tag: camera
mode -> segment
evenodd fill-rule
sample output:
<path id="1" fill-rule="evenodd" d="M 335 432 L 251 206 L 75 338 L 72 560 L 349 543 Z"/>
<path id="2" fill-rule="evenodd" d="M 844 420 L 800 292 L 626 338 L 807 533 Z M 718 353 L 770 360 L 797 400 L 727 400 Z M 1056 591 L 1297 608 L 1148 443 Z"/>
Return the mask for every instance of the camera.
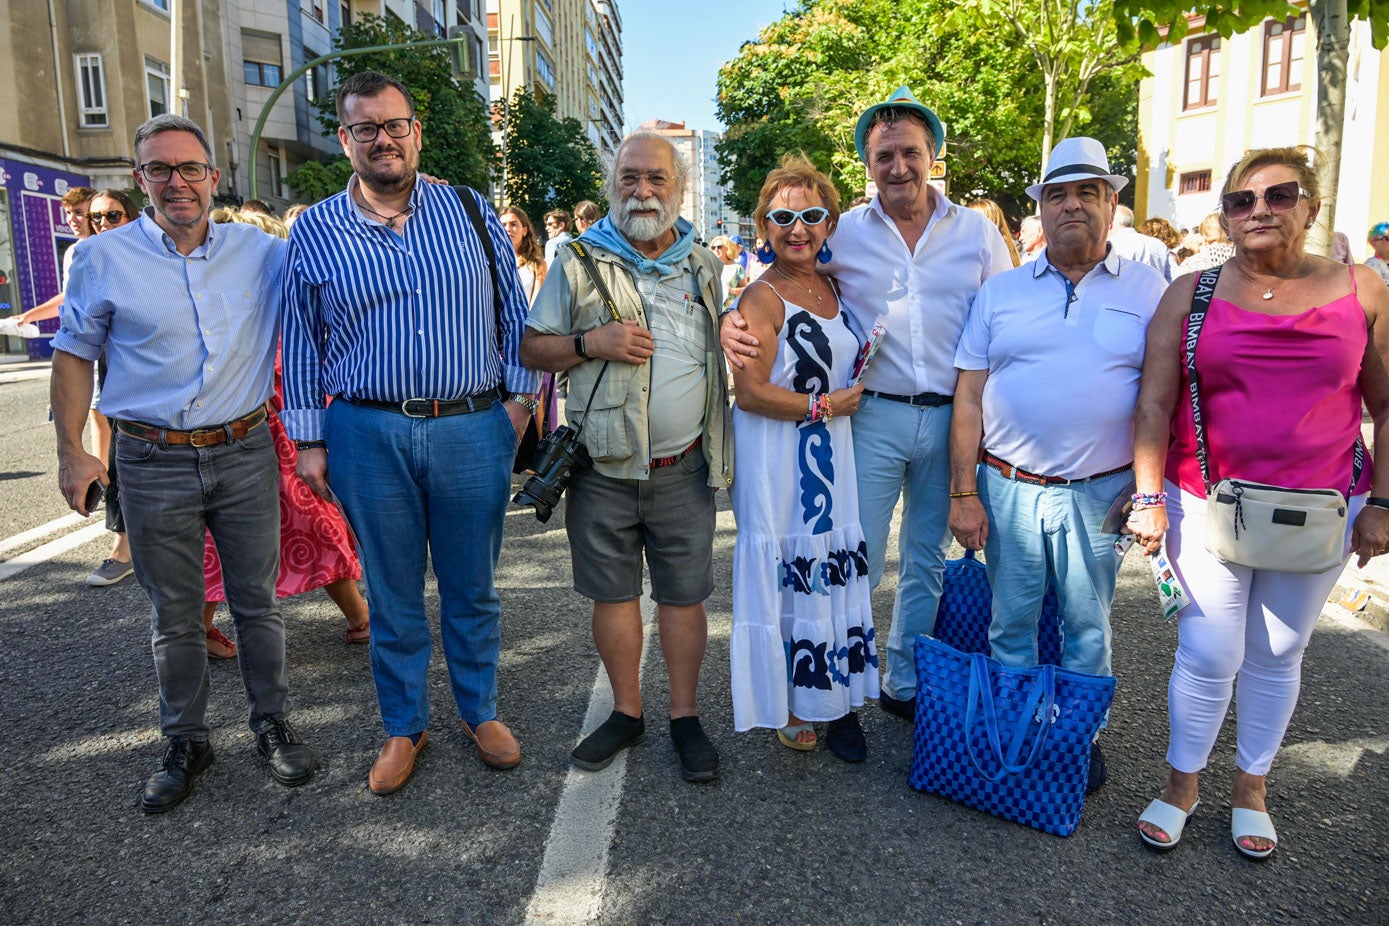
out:
<path id="1" fill-rule="evenodd" d="M 534 472 L 512 499 L 513 504 L 533 506 L 539 522 L 546 523 L 570 482 L 575 471 L 593 466 L 591 456 L 581 441 L 576 430 L 565 425 L 557 428 L 545 437 L 538 446 L 531 468 Z"/>

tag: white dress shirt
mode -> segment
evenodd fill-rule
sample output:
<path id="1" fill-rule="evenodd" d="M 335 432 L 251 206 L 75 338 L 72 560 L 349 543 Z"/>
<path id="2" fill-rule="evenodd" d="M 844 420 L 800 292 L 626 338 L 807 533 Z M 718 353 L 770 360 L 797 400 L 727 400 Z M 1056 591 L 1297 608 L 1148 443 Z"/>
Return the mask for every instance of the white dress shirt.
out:
<path id="1" fill-rule="evenodd" d="M 895 223 L 883 210 L 878 197 L 864 207 L 843 213 L 829 243 L 833 256 L 827 267 L 839 283 L 843 305 L 866 332 L 880 319 L 886 324 L 886 338 L 863 378 L 866 389 L 901 396 L 929 392 L 953 396 L 956 382 L 955 352 L 971 301 L 985 279 L 1013 268 L 1010 254 L 997 228 L 981 214 L 953 203 L 933 188 L 931 194 L 934 211 L 914 250 L 910 250 Z"/>

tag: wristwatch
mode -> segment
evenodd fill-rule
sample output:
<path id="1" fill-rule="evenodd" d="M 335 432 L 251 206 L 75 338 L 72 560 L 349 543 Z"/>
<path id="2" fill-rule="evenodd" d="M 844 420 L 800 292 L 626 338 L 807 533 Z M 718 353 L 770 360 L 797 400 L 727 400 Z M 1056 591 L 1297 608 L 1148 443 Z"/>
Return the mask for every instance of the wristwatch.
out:
<path id="1" fill-rule="evenodd" d="M 1389 498 L 1381 497 L 1375 497 L 1371 496 L 1366 498 L 1366 505 L 1380 508 L 1389 509 Z"/>
<path id="2" fill-rule="evenodd" d="M 581 333 L 574 337 L 574 349 L 577 356 L 584 359 L 591 359 L 585 348 L 584 341 L 585 334 Z"/>
<path id="3" fill-rule="evenodd" d="M 311 449 L 319 449 L 326 448 L 326 442 L 322 440 L 304 440 L 302 441 L 294 441 L 295 448 L 300 451 Z"/>
<path id="4" fill-rule="evenodd" d="M 533 414 L 537 411 L 539 404 L 538 400 L 530 394 L 513 393 L 508 396 L 509 400 L 521 405 L 526 408 L 529 413 Z"/>

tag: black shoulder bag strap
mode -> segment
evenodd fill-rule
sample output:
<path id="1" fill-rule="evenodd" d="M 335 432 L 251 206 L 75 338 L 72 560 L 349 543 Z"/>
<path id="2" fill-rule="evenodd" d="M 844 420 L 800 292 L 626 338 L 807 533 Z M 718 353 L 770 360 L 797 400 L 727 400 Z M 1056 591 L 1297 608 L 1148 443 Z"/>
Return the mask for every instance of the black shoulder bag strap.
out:
<path id="1" fill-rule="evenodd" d="M 589 253 L 576 238 L 565 244 L 579 259 L 588 277 L 613 319 L 621 323 L 621 318 L 614 299 L 602 279 L 597 267 Z M 581 432 L 599 385 L 611 361 L 606 360 L 599 372 L 584 408 L 584 416 L 575 431 L 576 438 Z"/>
<path id="2" fill-rule="evenodd" d="M 470 223 L 479 239 L 487 259 L 492 285 L 496 336 L 499 352 L 503 349 L 504 338 L 503 329 L 503 308 L 498 276 L 496 252 L 484 219 L 476 201 L 477 194 L 468 186 L 454 186 L 453 189 L 459 198 Z"/>
<path id="3" fill-rule="evenodd" d="M 1190 312 L 1188 316 L 1184 351 L 1196 444 L 1196 453 L 1203 482 L 1209 495 L 1211 485 L 1205 429 L 1199 397 L 1199 380 L 1196 364 L 1196 347 L 1198 338 L 1207 317 L 1222 266 L 1217 266 L 1200 272 L 1196 283 Z M 1365 460 L 1365 449 L 1361 439 L 1358 435 L 1353 446 L 1353 471 L 1349 489 L 1345 497 L 1349 498 L 1363 471 Z"/>

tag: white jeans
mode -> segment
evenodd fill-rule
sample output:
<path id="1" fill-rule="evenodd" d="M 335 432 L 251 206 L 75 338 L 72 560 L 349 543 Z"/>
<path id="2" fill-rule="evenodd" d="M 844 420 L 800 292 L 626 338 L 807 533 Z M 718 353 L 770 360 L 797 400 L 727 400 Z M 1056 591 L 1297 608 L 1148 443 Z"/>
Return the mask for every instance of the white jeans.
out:
<path id="1" fill-rule="evenodd" d="M 1179 642 L 1169 686 L 1170 741 L 1167 762 L 1178 772 L 1195 773 L 1204 769 L 1226 714 L 1237 675 L 1237 767 L 1253 775 L 1266 775 L 1280 746 L 1299 696 L 1302 656 L 1328 596 L 1344 568 L 1344 564 L 1318 574 L 1295 574 L 1222 563 L 1204 548 L 1205 500 L 1167 483 L 1170 526 L 1166 547 L 1192 603 L 1179 614 Z M 1350 499 L 1346 544 L 1348 558 L 1350 530 L 1365 500 L 1361 495 Z"/>

